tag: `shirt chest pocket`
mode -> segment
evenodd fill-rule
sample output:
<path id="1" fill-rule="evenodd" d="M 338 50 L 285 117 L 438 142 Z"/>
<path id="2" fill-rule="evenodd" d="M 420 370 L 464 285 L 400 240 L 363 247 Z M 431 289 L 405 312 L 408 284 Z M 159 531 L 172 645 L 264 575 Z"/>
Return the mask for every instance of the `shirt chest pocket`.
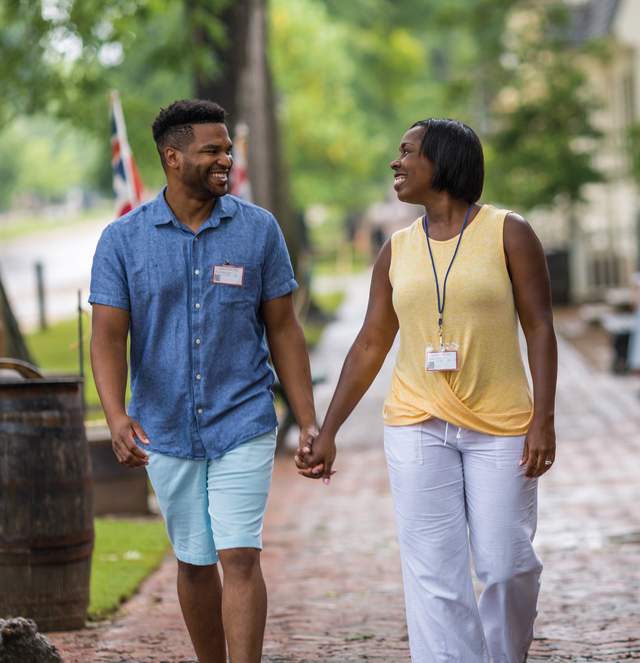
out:
<path id="1" fill-rule="evenodd" d="M 215 297 L 222 305 L 257 305 L 260 299 L 261 284 L 260 279 L 260 272 L 257 266 L 248 264 L 228 264 L 214 265 L 210 267 L 210 285 Z"/>

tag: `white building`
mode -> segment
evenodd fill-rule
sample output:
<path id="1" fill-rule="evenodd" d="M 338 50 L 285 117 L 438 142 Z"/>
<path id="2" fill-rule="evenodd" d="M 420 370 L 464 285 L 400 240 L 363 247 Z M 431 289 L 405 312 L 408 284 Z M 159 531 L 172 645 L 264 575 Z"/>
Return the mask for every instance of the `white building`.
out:
<path id="1" fill-rule="evenodd" d="M 573 254 L 570 279 L 572 300 L 577 301 L 600 300 L 609 288 L 630 286 L 632 273 L 637 270 L 640 253 L 640 189 L 632 178 L 628 137 L 631 126 L 640 122 L 640 0 L 588 0 L 575 3 L 574 36 L 577 43 L 600 38 L 606 42 L 610 56 L 601 61 L 594 58 L 587 63 L 587 72 L 594 90 L 603 106 L 593 116 L 594 124 L 605 134 L 595 164 L 607 179 L 604 183 L 588 185 L 584 191 L 586 201 L 579 209 L 578 233 L 570 238 L 566 219 L 560 212 L 532 214 L 532 218 L 546 248 L 568 248 Z"/>

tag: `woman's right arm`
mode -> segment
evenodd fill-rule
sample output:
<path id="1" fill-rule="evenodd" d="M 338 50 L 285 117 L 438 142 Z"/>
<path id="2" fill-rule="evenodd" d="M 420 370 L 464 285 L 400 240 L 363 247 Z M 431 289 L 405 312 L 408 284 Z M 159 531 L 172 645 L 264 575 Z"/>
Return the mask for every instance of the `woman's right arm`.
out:
<path id="1" fill-rule="evenodd" d="M 319 435 L 314 442 L 310 452 L 306 452 L 308 448 L 298 450 L 296 462 L 301 474 L 307 477 L 329 479 L 336 452 L 335 437 L 340 427 L 366 392 L 378 373 L 394 341 L 399 325 L 392 303 L 392 289 L 389 277 L 389 271 L 391 260 L 391 243 L 389 239 L 382 248 L 373 268 L 368 307 L 363 325 L 348 353 L 343 365 L 339 380 Z"/>

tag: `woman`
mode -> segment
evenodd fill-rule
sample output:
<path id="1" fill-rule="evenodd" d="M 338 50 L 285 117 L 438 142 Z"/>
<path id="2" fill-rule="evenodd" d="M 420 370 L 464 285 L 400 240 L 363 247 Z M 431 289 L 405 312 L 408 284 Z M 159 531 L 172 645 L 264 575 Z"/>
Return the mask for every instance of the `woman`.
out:
<path id="1" fill-rule="evenodd" d="M 425 215 L 397 233 L 383 247 L 374 265 L 369 304 L 364 324 L 348 354 L 321 432 L 312 447 L 300 448 L 295 461 L 302 475 L 329 480 L 336 453 L 335 434 L 377 375 L 399 329 L 400 341 L 391 387 L 384 406 L 384 442 L 399 537 L 411 655 L 413 663 L 452 661 L 468 663 L 523 663 L 530 646 L 542 565 L 531 547 L 536 525 L 537 478 L 550 468 L 555 458 L 554 407 L 557 361 L 547 269 L 542 247 L 527 222 L 516 214 L 477 203 L 483 187 L 484 167 L 481 143 L 471 128 L 457 121 L 432 119 L 415 123 L 402 137 L 399 156 L 390 165 L 395 174 L 394 187 L 400 201 L 424 205 Z M 522 360 L 518 337 L 518 317 L 526 338 L 533 388 L 531 395 Z M 484 590 L 476 604 L 470 572 L 470 554 Z"/>

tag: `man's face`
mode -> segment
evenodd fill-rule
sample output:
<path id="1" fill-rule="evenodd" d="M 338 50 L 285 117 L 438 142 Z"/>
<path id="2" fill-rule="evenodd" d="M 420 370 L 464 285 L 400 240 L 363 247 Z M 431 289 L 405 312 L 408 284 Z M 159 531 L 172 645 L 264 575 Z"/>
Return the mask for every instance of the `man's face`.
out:
<path id="1" fill-rule="evenodd" d="M 226 125 L 222 123 L 193 124 L 194 139 L 181 150 L 177 151 L 177 167 L 175 171 L 181 182 L 195 198 L 204 199 L 223 196 L 228 192 L 229 180 L 229 174 L 232 167 L 231 142 Z"/>

